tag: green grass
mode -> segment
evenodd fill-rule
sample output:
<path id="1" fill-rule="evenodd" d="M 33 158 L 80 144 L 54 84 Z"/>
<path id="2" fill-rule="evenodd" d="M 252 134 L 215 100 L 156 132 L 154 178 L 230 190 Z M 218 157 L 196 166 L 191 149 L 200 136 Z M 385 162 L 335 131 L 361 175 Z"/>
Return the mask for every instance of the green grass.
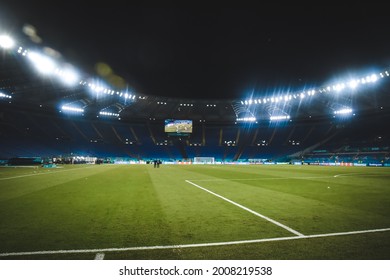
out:
<path id="1" fill-rule="evenodd" d="M 390 231 L 370 232 L 348 235 L 282 240 L 276 238 L 297 236 L 290 231 L 251 213 L 187 182 L 186 180 L 280 223 L 306 236 L 390 228 L 390 168 L 352 167 L 287 166 L 179 165 L 161 165 L 160 169 L 149 165 L 71 165 L 53 169 L 0 167 L 0 253 L 100 249 L 108 259 L 390 259 Z M 39 254 L 16 256 L 0 256 L 3 259 L 94 259 L 95 252 L 86 251 L 77 253 Z M 265 242 L 184 248 L 172 247 L 155 249 L 129 250 L 114 252 L 104 249 L 198 244 L 270 239 L 277 239 Z"/>

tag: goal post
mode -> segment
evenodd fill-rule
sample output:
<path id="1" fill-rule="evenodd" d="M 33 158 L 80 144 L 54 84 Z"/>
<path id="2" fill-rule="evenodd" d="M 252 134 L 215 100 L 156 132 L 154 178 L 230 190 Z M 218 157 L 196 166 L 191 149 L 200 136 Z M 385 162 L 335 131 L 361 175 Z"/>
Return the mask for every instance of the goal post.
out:
<path id="1" fill-rule="evenodd" d="M 215 158 L 213 157 L 194 157 L 193 165 L 194 164 L 214 164 L 215 162 Z"/>

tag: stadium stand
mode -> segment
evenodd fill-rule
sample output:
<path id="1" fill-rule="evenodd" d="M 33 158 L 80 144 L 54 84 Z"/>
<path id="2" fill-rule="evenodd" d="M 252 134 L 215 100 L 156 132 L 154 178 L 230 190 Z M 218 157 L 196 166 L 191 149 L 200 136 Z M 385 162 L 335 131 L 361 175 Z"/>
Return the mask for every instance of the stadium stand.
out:
<path id="1" fill-rule="evenodd" d="M 128 161 L 146 162 L 157 158 L 168 162 L 190 162 L 195 157 L 212 157 L 217 162 L 241 163 L 264 162 L 277 162 L 317 164 L 324 163 L 346 163 L 384 165 L 389 163 L 390 136 L 386 125 L 390 120 L 389 101 L 386 94 L 390 84 L 387 71 L 361 79 L 361 89 L 346 90 L 342 96 L 326 87 L 319 87 L 315 94 L 291 92 L 283 96 L 262 96 L 253 100 L 205 100 L 182 98 L 172 98 L 115 92 L 83 81 L 70 87 L 38 75 L 27 64 L 22 53 L 11 56 L 6 55 L 2 58 L 1 65 L 0 95 L 0 157 L 2 165 L 12 158 L 74 158 L 78 156 L 98 158 L 103 162 Z M 187 135 L 170 135 L 164 132 L 164 119 L 193 120 L 193 132 Z M 353 99 L 357 113 L 344 118 L 336 116 L 335 110 L 341 103 L 350 104 Z M 283 113 L 284 121 L 272 122 L 270 116 L 275 112 L 282 112 L 284 107 L 289 109 L 289 116 Z M 253 122 L 240 122 L 238 117 L 248 113 L 256 116 Z M 65 112 L 63 104 L 75 105 L 76 109 Z M 379 80 L 380 86 L 373 86 Z"/>
<path id="2" fill-rule="evenodd" d="M 147 121 L 143 122 L 125 123 L 115 120 L 89 120 L 59 116 L 50 116 L 28 112 L 17 112 L 3 109 L 1 123 L 1 139 L 0 158 L 4 159 L 30 157 L 57 157 L 75 155 L 102 158 L 127 158 L 147 161 L 157 158 L 168 161 L 188 161 L 195 157 L 214 157 L 217 161 L 228 162 L 237 161 L 247 162 L 251 159 L 274 161 L 301 161 L 309 163 L 342 162 L 369 164 L 381 164 L 389 162 L 389 132 L 376 125 L 379 117 L 363 117 L 350 121 L 338 123 L 329 120 L 317 122 L 288 123 L 280 126 L 263 124 L 250 126 L 225 124 L 218 125 L 205 123 L 194 127 L 194 133 L 187 137 L 167 136 L 163 131 L 163 124 L 157 121 L 153 122 Z"/>

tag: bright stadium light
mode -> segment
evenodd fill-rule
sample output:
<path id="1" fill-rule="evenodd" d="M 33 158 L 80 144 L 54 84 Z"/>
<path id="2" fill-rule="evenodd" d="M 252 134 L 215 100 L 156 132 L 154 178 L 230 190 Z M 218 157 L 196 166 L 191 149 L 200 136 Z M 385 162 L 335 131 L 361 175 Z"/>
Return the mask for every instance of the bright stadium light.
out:
<path id="1" fill-rule="evenodd" d="M 367 77 L 366 80 L 367 78 L 368 82 L 376 82 L 378 79 L 377 75 L 373 74 L 372 75 Z"/>
<path id="2" fill-rule="evenodd" d="M 118 113 L 114 113 L 105 111 L 101 111 L 100 110 L 99 115 L 111 117 L 119 117 L 119 114 Z"/>
<path id="3" fill-rule="evenodd" d="M 14 47 L 15 43 L 13 39 L 9 36 L 4 34 L 5 35 L 0 35 L 0 47 L 4 48 L 5 49 L 10 49 Z"/>
<path id="4" fill-rule="evenodd" d="M 0 93 L 0 98 L 9 99 L 10 99 L 12 98 L 13 97 L 7 94 L 5 94 L 1 92 Z"/>
<path id="5" fill-rule="evenodd" d="M 348 82 L 348 86 L 353 89 L 357 87 L 358 85 L 358 80 L 352 80 Z"/>
<path id="6" fill-rule="evenodd" d="M 68 112 L 83 113 L 84 111 L 84 109 L 77 107 L 70 106 L 64 105 L 61 108 L 63 111 Z"/>
<path id="7" fill-rule="evenodd" d="M 50 58 L 36 52 L 29 52 L 28 54 L 28 58 L 32 61 L 34 66 L 35 66 L 38 71 L 44 74 L 51 74 L 55 72 L 56 66 L 55 62 Z"/>
<path id="8" fill-rule="evenodd" d="M 57 68 L 56 73 L 62 82 L 68 85 L 74 85 L 79 82 L 79 77 L 78 73 L 75 70 L 68 68 L 63 70 L 58 69 Z"/>
<path id="9" fill-rule="evenodd" d="M 243 122 L 255 122 L 258 120 L 254 117 L 244 117 L 242 118 L 236 118 L 236 121 Z"/>
<path id="10" fill-rule="evenodd" d="M 336 115 L 347 115 L 352 113 L 353 112 L 351 108 L 345 108 L 340 110 L 334 111 L 335 116 Z"/>
<path id="11" fill-rule="evenodd" d="M 296 100 L 303 100 L 308 97 L 312 97 L 316 96 L 320 94 L 325 94 L 333 92 L 340 93 L 347 90 L 354 90 L 360 86 L 376 83 L 380 79 L 390 77 L 390 74 L 388 70 L 384 70 L 384 71 L 376 73 L 369 74 L 365 76 L 359 78 L 349 79 L 332 84 L 325 85 L 318 88 L 314 88 L 310 90 L 297 91 L 293 92 L 288 91 L 283 93 L 279 93 L 278 96 L 269 96 L 265 95 L 261 96 L 255 98 L 252 91 L 250 98 L 241 101 L 241 105 L 251 106 L 256 105 L 264 105 L 268 103 L 288 102 Z"/>
<path id="12" fill-rule="evenodd" d="M 278 121 L 289 120 L 290 118 L 290 116 L 288 115 L 274 115 L 276 116 L 271 116 L 270 119 L 272 121 Z"/>

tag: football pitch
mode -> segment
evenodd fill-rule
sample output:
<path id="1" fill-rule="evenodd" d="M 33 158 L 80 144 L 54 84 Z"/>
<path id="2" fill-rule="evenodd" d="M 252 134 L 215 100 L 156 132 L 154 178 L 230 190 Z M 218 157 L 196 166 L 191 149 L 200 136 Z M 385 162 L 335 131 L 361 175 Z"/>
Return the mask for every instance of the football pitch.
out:
<path id="1" fill-rule="evenodd" d="M 0 259 L 89 259 L 196 260 L 237 259 L 299 260 L 390 259 L 390 169 L 374 167 L 299 166 L 289 165 L 163 165 L 156 169 L 151 165 L 110 165 L 66 165 L 55 168 L 29 167 L 0 167 Z"/>

